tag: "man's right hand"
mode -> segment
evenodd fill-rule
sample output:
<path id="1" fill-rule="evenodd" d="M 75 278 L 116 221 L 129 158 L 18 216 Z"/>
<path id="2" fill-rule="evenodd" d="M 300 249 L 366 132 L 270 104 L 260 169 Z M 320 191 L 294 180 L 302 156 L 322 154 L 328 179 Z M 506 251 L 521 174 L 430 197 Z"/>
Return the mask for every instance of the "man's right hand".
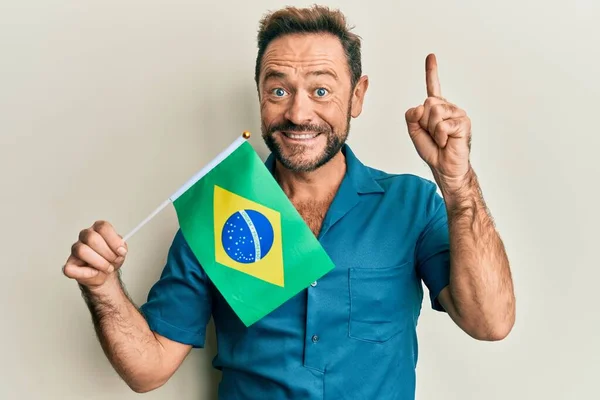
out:
<path id="1" fill-rule="evenodd" d="M 127 251 L 127 245 L 121 236 L 117 234 L 115 230 L 111 224 L 105 221 L 97 221 L 89 228 L 82 230 L 79 235 L 79 240 L 72 245 L 71 254 L 67 260 L 63 270 L 64 275 L 93 290 L 102 287 L 107 281 L 121 267 L 124 262 Z"/>
<path id="2" fill-rule="evenodd" d="M 81 231 L 77 242 L 73 244 L 70 255 L 63 269 L 65 275 L 82 285 L 82 293 L 92 315 L 92 320 L 104 351 L 114 368 L 130 387 L 138 393 L 148 392 L 163 385 L 175 373 L 193 346 L 174 341 L 152 331 L 145 318 L 127 295 L 117 274 L 118 269 L 123 265 L 127 251 L 127 245 L 121 236 L 117 234 L 112 225 L 104 221 L 98 221 L 88 228 Z"/>

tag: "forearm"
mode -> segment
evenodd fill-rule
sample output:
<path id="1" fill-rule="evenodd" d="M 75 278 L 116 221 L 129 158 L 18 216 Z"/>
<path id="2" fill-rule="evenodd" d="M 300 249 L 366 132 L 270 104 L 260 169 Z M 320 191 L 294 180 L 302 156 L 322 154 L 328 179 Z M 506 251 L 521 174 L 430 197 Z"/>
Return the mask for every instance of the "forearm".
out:
<path id="1" fill-rule="evenodd" d="M 474 336 L 484 339 L 495 339 L 505 337 L 513 326 L 515 315 L 515 307 L 512 281 L 509 264 L 503 243 L 497 232 L 492 218 L 486 206 L 474 171 L 470 170 L 466 180 L 458 186 L 446 185 L 442 182 L 440 186 L 445 199 L 449 222 L 450 249 L 451 259 L 449 290 L 456 315 L 464 329 Z"/>
<path id="2" fill-rule="evenodd" d="M 150 329 L 145 319 L 131 301 L 124 290 L 119 278 L 115 275 L 114 279 L 108 281 L 98 289 L 90 289 L 81 285 L 82 295 L 90 310 L 97 335 L 105 354 L 117 372 L 134 391 L 147 391 L 161 384 L 162 377 L 157 375 L 161 365 L 161 345 Z"/>

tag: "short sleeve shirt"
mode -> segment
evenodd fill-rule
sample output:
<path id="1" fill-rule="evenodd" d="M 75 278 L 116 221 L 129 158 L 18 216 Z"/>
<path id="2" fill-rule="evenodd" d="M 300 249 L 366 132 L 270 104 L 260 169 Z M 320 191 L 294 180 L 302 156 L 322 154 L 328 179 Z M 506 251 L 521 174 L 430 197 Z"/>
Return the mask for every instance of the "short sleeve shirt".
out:
<path id="1" fill-rule="evenodd" d="M 160 278 L 150 290 L 147 301 L 141 308 L 152 330 L 170 339 L 199 348 L 204 347 L 207 324 L 212 315 L 215 324 L 218 347 L 213 366 L 223 372 L 219 388 L 219 400 L 300 399 L 352 399 L 405 400 L 414 399 L 418 350 L 416 328 L 422 305 L 424 288 L 428 290 L 430 303 L 434 310 L 444 311 L 438 300 L 439 292 L 449 284 L 449 237 L 446 207 L 433 182 L 410 174 L 391 174 L 363 165 L 347 144 L 342 148 L 348 168 L 339 189 L 325 217 L 318 239 L 335 264 L 334 269 L 250 327 L 241 322 L 214 286 L 193 254 L 181 232 L 177 232 L 169 250 L 166 264 Z M 265 164 L 273 172 L 275 160 L 271 154 Z"/>

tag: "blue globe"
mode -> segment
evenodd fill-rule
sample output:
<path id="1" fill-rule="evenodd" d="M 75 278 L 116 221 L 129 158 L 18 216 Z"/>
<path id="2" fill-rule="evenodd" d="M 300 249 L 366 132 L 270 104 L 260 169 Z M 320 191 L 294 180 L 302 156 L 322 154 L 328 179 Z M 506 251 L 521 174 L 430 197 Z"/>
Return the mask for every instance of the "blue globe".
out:
<path id="1" fill-rule="evenodd" d="M 223 247 L 228 256 L 232 259 L 240 263 L 248 264 L 256 262 L 265 257 L 272 248 L 274 237 L 274 231 L 272 225 L 265 215 L 257 211 L 250 209 L 246 209 L 234 213 L 226 221 L 222 229 L 221 238 Z"/>

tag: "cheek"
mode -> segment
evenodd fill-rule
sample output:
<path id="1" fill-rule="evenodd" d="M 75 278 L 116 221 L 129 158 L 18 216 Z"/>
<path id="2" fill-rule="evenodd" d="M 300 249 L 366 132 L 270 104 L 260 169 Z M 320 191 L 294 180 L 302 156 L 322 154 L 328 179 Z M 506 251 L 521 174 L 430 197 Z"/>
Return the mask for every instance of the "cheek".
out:
<path id="1" fill-rule="evenodd" d="M 340 114 L 345 114 L 347 110 L 346 104 L 347 105 L 349 101 L 349 99 L 336 98 L 334 104 L 335 104 L 336 112 Z"/>
<path id="2" fill-rule="evenodd" d="M 261 118 L 263 122 L 268 123 L 268 121 L 272 120 L 275 113 L 274 113 L 272 105 L 267 102 L 263 101 L 260 104 L 260 110 Z"/>
<path id="3" fill-rule="evenodd" d="M 341 98 L 336 98 L 322 105 L 320 115 L 320 117 L 330 125 L 339 129 L 341 125 L 345 124 L 346 122 L 348 111 L 348 100 L 340 99 Z"/>
<path id="4" fill-rule="evenodd" d="M 281 112 L 276 105 L 266 102 L 261 102 L 260 106 L 261 122 L 264 127 L 267 128 L 271 126 L 282 122 L 283 117 Z"/>
<path id="5" fill-rule="evenodd" d="M 271 102 L 263 100 L 260 103 L 260 108 L 262 116 L 273 116 L 282 115 L 285 111 L 285 106 L 283 102 Z"/>

